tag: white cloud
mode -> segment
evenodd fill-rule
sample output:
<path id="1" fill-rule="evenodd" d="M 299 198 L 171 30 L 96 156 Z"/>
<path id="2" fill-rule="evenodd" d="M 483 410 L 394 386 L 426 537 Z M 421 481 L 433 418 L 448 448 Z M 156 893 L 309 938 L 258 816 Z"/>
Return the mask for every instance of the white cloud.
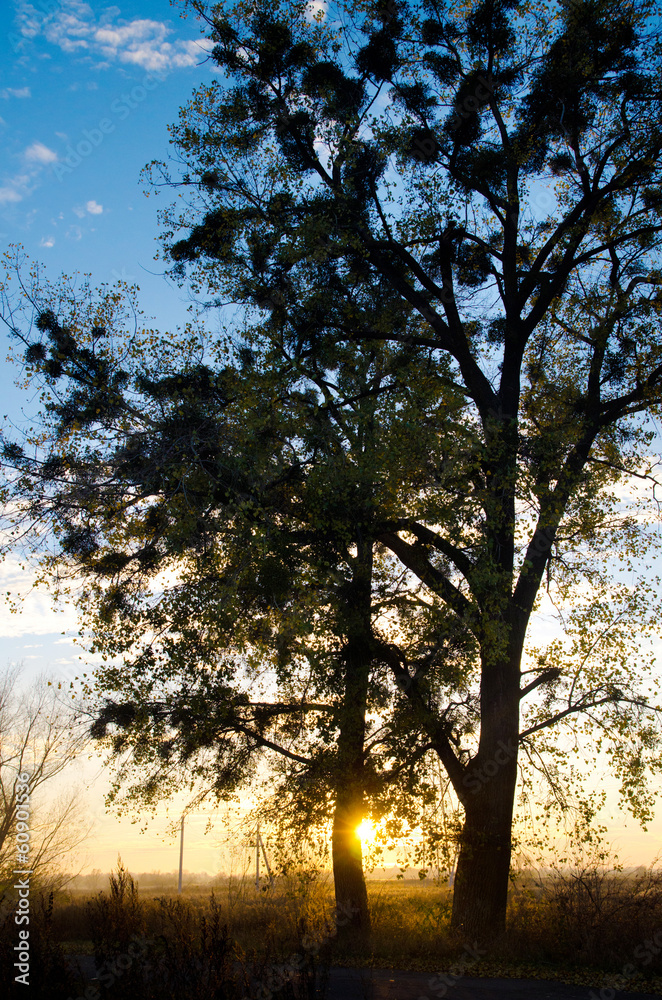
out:
<path id="1" fill-rule="evenodd" d="M 38 171 L 33 168 L 30 172 L 17 174 L 12 177 L 7 177 L 1 182 L 0 193 L 0 204 L 18 203 L 30 193 L 30 181 Z"/>
<path id="2" fill-rule="evenodd" d="M 0 600 L 0 635 L 15 638 L 22 636 L 31 636 L 31 642 L 38 641 L 39 636 L 49 633 L 77 632 L 79 626 L 75 610 L 69 605 L 64 604 L 58 609 L 54 608 L 52 600 L 46 590 L 36 584 L 37 570 L 25 569 L 18 556 L 8 555 L 2 565 L 1 572 L 3 593 L 12 595 L 10 599 L 17 604 L 17 610 L 13 613 L 9 601 Z"/>
<path id="3" fill-rule="evenodd" d="M 21 201 L 24 195 L 18 191 L 15 187 L 8 185 L 9 186 L 0 187 L 0 204 L 16 203 Z"/>
<path id="4" fill-rule="evenodd" d="M 57 161 L 58 157 L 56 153 L 44 144 L 38 141 L 34 141 L 25 151 L 24 155 L 26 160 L 29 162 L 47 165 L 51 164 Z"/>
<path id="5" fill-rule="evenodd" d="M 21 2 L 18 6 L 16 13 L 16 21 L 19 27 L 21 34 L 26 38 L 32 38 L 39 34 L 45 17 L 44 12 L 39 10 L 30 3 L 26 2 Z"/>
<path id="6" fill-rule="evenodd" d="M 6 88 L 0 91 L 0 97 L 3 99 L 17 98 L 18 99 L 24 99 L 32 97 L 30 87 L 26 86 L 22 88 Z"/>
<path id="7" fill-rule="evenodd" d="M 306 6 L 305 12 L 307 20 L 312 21 L 321 21 L 326 17 L 328 10 L 328 5 L 326 0 L 311 0 Z"/>
<path id="8" fill-rule="evenodd" d="M 73 208 L 73 213 L 80 219 L 85 218 L 86 214 L 95 215 L 99 215 L 104 212 L 103 205 L 99 204 L 96 200 L 90 199 L 83 205 L 78 205 Z"/>
<path id="9" fill-rule="evenodd" d="M 54 246 L 55 239 L 52 235 L 47 237 L 43 237 L 40 241 L 40 246 L 44 248 L 50 248 Z"/>
<path id="10" fill-rule="evenodd" d="M 93 41 L 100 52 L 106 59 L 116 59 L 121 62 L 136 65 L 155 73 L 166 73 L 173 69 L 195 65 L 200 61 L 209 45 L 205 44 L 205 40 L 182 40 L 168 41 L 167 36 L 171 35 L 172 30 L 166 23 L 145 19 L 137 19 L 128 23 L 110 28 L 100 28 L 93 33 Z"/>
<path id="11" fill-rule="evenodd" d="M 5 176 L 0 182 L 0 205 L 20 202 L 30 193 L 39 175 L 44 168 L 53 164 L 58 159 L 57 154 L 44 144 L 36 141 L 24 150 L 22 157 L 24 164 L 24 171 L 12 177 Z"/>
<path id="12" fill-rule="evenodd" d="M 0 205 L 19 202 L 29 195 L 39 181 L 40 176 L 45 168 L 53 166 L 58 160 L 58 154 L 40 141 L 35 141 L 23 151 L 21 158 L 23 162 L 23 171 L 13 177 L 6 176 L 0 179 Z"/>
<path id="13" fill-rule="evenodd" d="M 170 39 L 174 29 L 165 22 L 142 18 L 128 20 L 118 17 L 118 8 L 109 8 L 98 19 L 90 6 L 80 0 L 63 0 L 59 8 L 49 15 L 40 14 L 31 4 L 24 3 L 19 13 L 20 31 L 26 37 L 34 38 L 41 33 L 51 43 L 68 53 L 102 57 L 107 60 L 139 66 L 152 73 L 166 73 L 174 69 L 196 65 L 213 46 L 208 40 Z"/>

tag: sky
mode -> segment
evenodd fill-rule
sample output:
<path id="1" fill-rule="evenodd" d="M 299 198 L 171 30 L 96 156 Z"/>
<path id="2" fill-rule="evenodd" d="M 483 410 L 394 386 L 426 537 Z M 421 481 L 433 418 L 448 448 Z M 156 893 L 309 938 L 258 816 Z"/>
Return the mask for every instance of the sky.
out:
<path id="1" fill-rule="evenodd" d="M 4 18 L 11 30 L 0 38 L 0 128 L 2 132 L 2 161 L 0 171 L 0 237 L 3 243 L 22 243 L 30 256 L 43 262 L 54 277 L 58 272 L 89 271 L 96 282 L 135 281 L 141 286 L 143 307 L 167 326 L 181 321 L 186 313 L 180 292 L 167 286 L 155 261 L 157 199 L 147 199 L 138 179 L 142 168 L 149 160 L 166 158 L 169 153 L 167 127 L 196 86 L 211 79 L 210 47 L 195 19 L 180 17 L 180 10 L 164 0 L 143 0 L 124 7 L 70 0 L 39 0 L 34 4 L 12 1 L 13 16 Z"/>
<path id="2" fill-rule="evenodd" d="M 33 3 L 11 1 L 4 8 L 4 32 L 0 37 L 0 249 L 19 243 L 31 259 L 41 263 L 52 280 L 62 273 L 91 272 L 93 285 L 121 280 L 140 285 L 141 306 L 162 330 L 185 323 L 188 303 L 183 292 L 166 282 L 156 260 L 159 198 L 147 198 L 139 176 L 148 161 L 169 157 L 168 126 L 196 87 L 213 78 L 208 45 L 198 22 L 164 0 L 138 0 L 122 6 L 76 0 L 37 0 Z M 81 670 L 80 651 L 72 644 L 79 628 L 72 608 L 54 609 L 47 594 L 32 590 L 32 574 L 11 559 L 0 570 L 3 591 L 25 598 L 16 614 L 0 603 L 0 665 L 23 661 L 25 682 L 44 670 L 66 684 Z M 165 835 L 166 818 L 160 817 L 143 836 L 129 821 L 106 815 L 102 801 L 107 782 L 98 760 L 82 761 L 67 779 L 73 784 L 87 784 L 86 811 L 94 826 L 79 860 L 87 868 L 110 869 L 120 849 L 131 870 L 174 870 L 178 863 L 178 843 Z M 219 866 L 218 834 L 205 834 L 206 816 L 194 815 L 187 821 L 185 868 L 214 872 Z M 10 345 L 3 329 L 0 371 L 0 412 L 8 422 L 20 424 L 33 413 L 34 401 L 14 384 L 17 371 L 4 360 Z"/>
<path id="3" fill-rule="evenodd" d="M 208 57 L 209 46 L 197 22 L 164 0 L 139 0 L 120 6 L 76 0 L 38 0 L 34 3 L 11 0 L 5 10 L 5 32 L 0 39 L 0 247 L 21 244 L 30 258 L 41 263 L 52 280 L 61 273 L 90 272 L 94 285 L 122 280 L 139 285 L 141 306 L 162 330 L 183 324 L 188 316 L 186 294 L 165 280 L 162 264 L 154 260 L 158 235 L 157 208 L 168 196 L 146 198 L 139 174 L 148 161 L 169 157 L 168 127 L 196 86 L 211 79 L 215 68 Z M 79 626 L 71 606 L 54 609 L 47 594 L 33 589 L 33 575 L 14 558 L 0 567 L 0 591 L 24 598 L 17 613 L 0 603 L 1 664 L 23 661 L 25 681 L 45 670 L 66 685 L 83 669 L 75 641 Z M 84 868 L 110 869 L 119 851 L 132 871 L 175 870 L 178 860 L 178 841 L 165 833 L 167 819 L 161 816 L 142 834 L 128 821 L 106 814 L 102 800 L 108 781 L 98 760 L 81 761 L 69 779 L 88 786 L 84 799 L 93 828 L 80 859 Z M 221 817 L 215 832 L 205 834 L 207 816 L 195 814 L 187 821 L 185 868 L 214 872 L 222 864 L 219 841 L 228 822 Z M 623 861 L 648 863 L 662 848 L 662 822 L 658 819 L 648 834 L 617 819 L 609 829 Z M 8 423 L 19 424 L 31 415 L 35 402 L 14 384 L 17 372 L 9 363 L 0 365 L 0 412 Z M 182 802 L 174 802 L 169 817 L 176 816 Z M 3 357 L 10 345 L 3 331 Z"/>

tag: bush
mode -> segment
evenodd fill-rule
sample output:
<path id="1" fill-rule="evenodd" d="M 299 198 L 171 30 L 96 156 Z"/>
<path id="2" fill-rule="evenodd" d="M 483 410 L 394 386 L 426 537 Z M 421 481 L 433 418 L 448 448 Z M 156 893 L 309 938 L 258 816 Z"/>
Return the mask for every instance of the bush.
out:
<path id="1" fill-rule="evenodd" d="M 51 891 L 48 895 L 40 893 L 32 895 L 28 926 L 20 925 L 29 931 L 29 991 L 26 995 L 25 985 L 14 980 L 22 972 L 14 964 L 17 960 L 15 948 L 19 941 L 19 927 L 15 922 L 15 901 L 6 894 L 0 899 L 0 995 L 7 998 L 31 996 L 36 997 L 47 997 L 51 1000 L 67 1000 L 77 988 L 77 979 L 60 944 L 55 941 L 52 930 L 54 895 Z"/>
<path id="2" fill-rule="evenodd" d="M 237 944 L 213 892 L 205 906 L 200 899 L 164 898 L 148 899 L 139 895 L 136 883 L 120 861 L 116 871 L 110 877 L 110 894 L 102 892 L 87 903 L 88 933 L 92 936 L 97 977 L 91 984 L 103 989 L 104 1000 L 123 1000 L 128 992 L 144 1000 L 234 1000 L 266 985 L 283 1000 L 300 1000 L 321 995 L 316 991 L 324 977 L 324 965 L 319 960 L 317 951 L 301 947 L 302 940 L 313 930 L 313 921 L 292 908 L 293 896 L 251 896 L 251 905 L 241 907 L 232 931 L 260 933 L 260 946 L 246 952 Z M 311 899 L 297 898 L 299 908 L 310 909 Z M 298 941 L 299 949 L 290 946 Z"/>
<path id="3" fill-rule="evenodd" d="M 651 976 L 662 973 L 662 950 L 644 963 L 645 942 L 662 929 L 662 871 L 653 867 L 633 873 L 624 873 L 618 868 L 591 864 L 567 869 L 557 869 L 549 876 L 512 895 L 509 916 L 508 948 L 511 955 L 567 965 L 598 968 L 608 971 L 620 971 L 625 965 L 633 964 L 642 975 Z"/>

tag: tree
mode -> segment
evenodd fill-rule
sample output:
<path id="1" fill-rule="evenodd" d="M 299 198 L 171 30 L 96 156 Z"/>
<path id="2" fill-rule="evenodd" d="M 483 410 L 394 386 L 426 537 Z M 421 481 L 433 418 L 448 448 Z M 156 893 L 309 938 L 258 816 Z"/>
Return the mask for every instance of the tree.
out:
<path id="1" fill-rule="evenodd" d="M 174 129 L 174 142 L 183 164 L 181 182 L 191 192 L 185 213 L 166 212 L 165 252 L 198 288 L 257 309 L 269 306 L 274 327 L 298 326 L 320 284 L 338 291 L 356 269 L 384 281 L 423 322 L 415 332 L 358 329 L 340 322 L 333 337 L 401 344 L 445 357 L 451 366 L 448 381 L 468 399 L 466 444 L 457 467 L 467 494 L 454 519 L 400 517 L 377 537 L 463 622 L 480 647 L 480 739 L 469 761 L 446 740 L 439 743 L 441 757 L 466 812 L 452 914 L 455 927 L 486 936 L 504 926 L 518 743 L 578 712 L 613 709 L 618 732 L 625 733 L 640 710 L 652 726 L 645 700 L 603 672 L 588 679 L 582 692 L 554 665 L 522 683 L 521 662 L 527 628 L 546 575 L 565 589 L 576 576 L 567 558 L 596 556 L 610 521 L 611 488 L 625 472 L 649 475 L 647 415 L 659 412 L 662 372 L 660 339 L 661 126 L 659 26 L 650 3 L 612 0 L 534 4 L 489 0 L 459 8 L 394 1 L 332 5 L 313 18 L 304 4 L 283 3 L 265 11 L 193 3 L 216 45 L 212 55 L 227 77 L 199 90 Z M 542 686 L 548 689 L 543 717 L 520 732 L 520 702 Z M 536 185 L 553 185 L 554 199 L 547 213 L 533 208 Z M 319 333 L 312 321 L 300 352 L 320 350 Z M 437 498 L 447 498 L 457 480 L 447 470 L 438 483 Z M 488 782 L 480 780 L 487 766 L 498 768 Z"/>
<path id="2" fill-rule="evenodd" d="M 394 393 L 412 391 L 419 371 L 427 371 L 427 395 L 407 436 L 414 457 L 402 465 L 402 488 L 387 502 L 389 478 L 371 517 L 363 574 L 380 546 L 400 562 L 411 597 L 381 636 L 371 629 L 368 657 L 380 668 L 393 735 L 416 733 L 415 750 L 436 752 L 465 811 L 452 915 L 455 928 L 484 940 L 504 927 L 519 746 L 534 756 L 549 731 L 581 716 L 609 730 L 626 791 L 641 787 L 655 758 L 655 717 L 621 641 L 633 594 L 599 566 L 605 550 L 616 547 L 633 570 L 641 533 L 633 517 L 616 516 L 614 489 L 627 471 L 647 477 L 650 436 L 643 417 L 659 410 L 662 361 L 659 340 L 660 140 L 659 39 L 647 5 L 598 1 L 544 8 L 542 19 L 531 6 L 486 2 L 448 14 L 433 4 L 347 5 L 311 21 L 305 5 L 283 4 L 266 13 L 203 8 L 226 79 L 198 92 L 173 133 L 191 202 L 165 235 L 167 252 L 198 289 L 247 309 L 247 334 L 285 353 L 293 371 L 307 366 L 317 390 L 288 445 L 290 458 L 300 453 L 300 427 L 326 476 L 333 450 L 312 445 L 326 371 L 350 372 L 362 350 L 389 351 Z M 28 359 L 56 383 L 63 376 L 73 387 L 56 414 L 56 454 L 42 466 L 8 446 L 5 457 L 23 472 L 15 498 L 46 482 L 50 492 L 26 510 L 62 518 L 64 551 L 74 570 L 106 566 L 123 584 L 101 589 L 109 616 L 96 621 L 107 650 L 122 649 L 123 586 L 149 579 L 153 569 L 207 544 L 191 503 L 193 485 L 205 500 L 214 482 L 225 547 L 237 552 L 256 537 L 278 547 L 286 504 L 265 498 L 265 482 L 283 487 L 278 435 L 253 426 L 251 451 L 241 437 L 250 413 L 272 420 L 277 394 L 253 387 L 227 424 L 205 411 L 211 390 L 225 407 L 217 378 L 188 362 L 146 392 L 155 413 L 170 422 L 147 466 L 164 472 L 146 484 L 145 451 L 106 447 L 119 431 L 135 442 L 147 441 L 144 381 L 139 405 L 126 408 L 127 370 L 110 362 L 95 315 L 62 322 L 41 312 L 46 344 L 28 347 Z M 543 583 L 566 598 L 587 579 L 595 590 L 578 625 L 575 662 L 540 659 L 531 679 L 523 679 L 522 650 Z M 196 610 L 205 624 L 247 591 L 236 572 L 229 591 L 199 588 Z M 556 200 L 544 219 L 531 208 L 526 195 L 552 177 Z M 167 652 L 194 661 L 200 629 L 191 630 L 189 647 L 177 648 L 186 615 L 179 614 Z M 336 511 L 345 547 L 358 542 L 351 502 Z M 180 739 L 222 691 L 210 689 L 177 731 Z M 130 730 L 140 701 L 131 690 L 125 715 L 115 705 L 114 724 Z M 193 429 L 197 424 L 215 439 L 213 476 Z M 380 288 L 377 307 L 357 311 L 352 292 Z M 429 412 L 451 398 L 451 419 L 426 422 Z M 136 514 L 117 525 L 123 488 Z M 162 497 L 165 529 L 148 509 L 153 495 Z M 149 759 L 148 742 L 136 724 L 133 747 Z M 328 580 L 339 567 L 338 551 L 326 548 Z M 259 580 L 253 547 L 245 561 L 249 580 Z M 395 770 L 403 761 L 403 738 L 391 744 Z M 520 725 L 520 704 L 533 695 L 534 708 Z M 419 645 L 398 641 L 400 620 Z M 303 487 L 295 476 L 286 483 L 295 501 Z M 325 616 L 312 629 L 324 648 Z M 234 389 L 240 365 L 222 374 Z M 113 532 L 118 532 L 120 561 L 113 563 Z M 127 563 L 122 549 L 132 532 L 135 540 Z M 282 567 L 295 557 L 287 547 L 278 557 Z M 617 603 L 627 612 L 619 627 Z"/>
<path id="3" fill-rule="evenodd" d="M 34 877 L 46 880 L 52 885 L 62 877 L 58 866 L 84 839 L 88 831 L 82 822 L 80 799 L 76 792 L 66 792 L 55 798 L 48 810 L 44 811 L 35 794 L 45 785 L 52 787 L 54 781 L 72 762 L 87 743 L 85 732 L 75 726 L 74 713 L 61 703 L 56 687 L 43 678 L 38 679 L 29 692 L 18 693 L 20 668 L 5 669 L 0 685 L 0 793 L 2 800 L 0 815 L 0 878 L 8 884 L 15 878 L 11 873 L 16 867 L 16 848 L 17 816 L 25 802 L 25 796 L 17 792 L 17 782 L 20 774 L 29 774 L 29 818 L 30 868 Z"/>
<path id="4" fill-rule="evenodd" d="M 250 349 L 240 342 L 203 363 L 190 332 L 182 341 L 122 333 L 126 318 L 115 295 L 45 287 L 22 289 L 40 340 L 13 315 L 12 328 L 27 346 L 26 361 L 35 378 L 43 379 L 46 423 L 35 431 L 36 453 L 8 443 L 4 458 L 18 472 L 10 488 L 16 525 L 40 523 L 59 538 L 59 554 L 44 561 L 48 571 L 88 581 L 79 597 L 97 650 L 112 662 L 97 672 L 97 690 L 106 700 L 92 729 L 120 760 L 126 751 L 130 768 L 120 768 L 118 789 L 132 768 L 145 768 L 132 792 L 146 805 L 182 782 L 182 769 L 215 795 L 229 794 L 253 777 L 261 754 L 280 755 L 291 765 L 282 780 L 300 790 L 292 809 L 318 819 L 333 811 L 333 854 L 337 904 L 354 912 L 353 928 L 366 928 L 369 922 L 357 827 L 366 807 L 398 801 L 394 790 L 430 792 L 411 768 L 430 747 L 412 734 L 404 712 L 387 726 L 366 717 L 387 706 L 392 694 L 376 670 L 386 654 L 375 620 L 398 615 L 403 648 L 443 674 L 452 645 L 443 636 L 444 624 L 418 607 L 416 628 L 407 627 L 408 604 L 383 548 L 378 552 L 373 533 L 403 505 L 400 496 L 440 438 L 436 425 L 464 403 L 447 393 L 439 399 L 436 364 L 416 358 L 410 378 L 399 389 L 395 380 L 405 361 L 390 350 L 349 346 L 333 349 L 308 363 L 292 357 L 288 344 L 253 333 Z M 400 321 L 378 287 L 359 282 L 343 306 L 365 323 L 379 301 L 389 326 Z M 427 429 L 413 450 L 406 431 L 424 413 Z M 259 672 L 272 667 L 272 681 L 259 691 Z M 45 304 L 58 302 L 60 319 Z"/>

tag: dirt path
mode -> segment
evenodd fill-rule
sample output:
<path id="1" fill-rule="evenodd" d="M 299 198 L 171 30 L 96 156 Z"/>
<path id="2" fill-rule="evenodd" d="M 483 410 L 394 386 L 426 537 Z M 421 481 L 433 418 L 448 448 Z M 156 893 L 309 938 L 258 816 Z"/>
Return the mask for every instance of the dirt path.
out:
<path id="1" fill-rule="evenodd" d="M 319 992 L 327 1000 L 444 1000 L 556 1000 L 662 1000 L 661 995 L 616 991 L 596 987 L 569 985 L 543 980 L 496 979 L 463 977 L 453 984 L 434 974 L 391 969 L 345 968 L 333 967 L 330 972 L 326 993 Z M 94 960 L 91 956 L 71 956 L 89 982 L 96 974 Z M 273 1000 L 278 1000 L 279 992 L 276 988 L 272 993 Z M 265 994 L 256 991 L 256 996 Z"/>
<path id="2" fill-rule="evenodd" d="M 542 980 L 525 980 L 462 978 L 453 985 L 444 984 L 441 979 L 433 974 L 384 969 L 350 969 L 332 968 L 327 993 L 327 1000 L 440 1000 L 445 997 L 449 1000 L 599 1000 L 662 1000 L 659 995 L 605 990 L 601 993 L 600 988 L 573 986 Z"/>

